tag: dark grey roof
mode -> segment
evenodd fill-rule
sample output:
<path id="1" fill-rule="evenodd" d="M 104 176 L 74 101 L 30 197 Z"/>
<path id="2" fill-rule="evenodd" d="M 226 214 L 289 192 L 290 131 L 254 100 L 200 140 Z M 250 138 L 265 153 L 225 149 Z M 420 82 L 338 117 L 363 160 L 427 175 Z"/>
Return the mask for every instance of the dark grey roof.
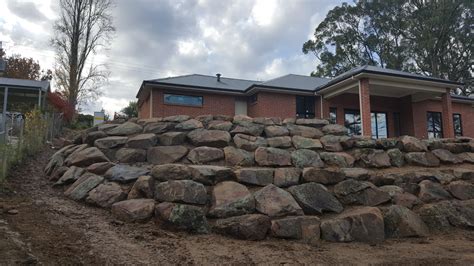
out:
<path id="1" fill-rule="evenodd" d="M 217 81 L 217 76 L 212 76 L 196 74 L 190 74 L 192 75 L 187 75 L 165 78 L 149 80 L 146 80 L 145 83 L 161 84 L 168 85 L 174 85 L 187 86 L 197 88 L 202 88 L 219 90 L 223 90 L 243 92 L 252 85 L 262 83 L 258 81 L 249 80 L 229 78 L 221 76 L 220 81 Z"/>
<path id="2" fill-rule="evenodd" d="M 452 99 L 456 99 L 466 101 L 470 101 L 474 102 L 474 94 L 473 97 L 469 96 L 459 95 L 453 95 L 452 93 L 451 97 Z"/>
<path id="3" fill-rule="evenodd" d="M 273 79 L 272 79 L 257 85 L 257 86 L 268 87 L 274 87 L 292 89 L 301 90 L 314 91 L 317 87 L 325 84 L 330 81 L 330 79 L 307 76 L 293 74 L 289 74 Z"/>
<path id="4" fill-rule="evenodd" d="M 344 80 L 358 74 L 363 73 L 367 73 L 384 75 L 391 76 L 409 78 L 430 81 L 438 82 L 457 85 L 462 85 L 464 84 L 448 80 L 437 78 L 420 75 L 397 70 L 390 69 L 367 65 L 359 67 L 355 68 L 341 74 L 335 77 L 325 84 L 319 86 L 316 90 L 317 91 Z"/>
<path id="5" fill-rule="evenodd" d="M 40 81 L 21 79 L 10 78 L 6 78 L 0 77 L 0 87 L 10 87 L 30 89 L 40 89 L 43 91 L 47 91 L 50 86 L 50 82 L 46 80 L 44 81 Z"/>

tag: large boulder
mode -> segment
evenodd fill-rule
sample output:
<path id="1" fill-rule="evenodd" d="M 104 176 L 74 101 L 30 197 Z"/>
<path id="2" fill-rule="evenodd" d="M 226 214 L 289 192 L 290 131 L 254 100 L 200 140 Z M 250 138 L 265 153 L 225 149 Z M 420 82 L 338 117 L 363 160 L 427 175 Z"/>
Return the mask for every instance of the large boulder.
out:
<path id="1" fill-rule="evenodd" d="M 166 132 L 157 136 L 159 145 L 168 146 L 179 145 L 183 144 L 186 140 L 187 133 L 185 132 Z"/>
<path id="2" fill-rule="evenodd" d="M 64 166 L 64 158 L 62 154 L 56 154 L 52 156 L 49 161 L 46 165 L 43 170 L 45 174 L 49 176 L 50 175 L 54 172 L 54 170 L 62 166 Z"/>
<path id="3" fill-rule="evenodd" d="M 163 121 L 167 122 L 171 122 L 178 123 L 186 121 L 192 118 L 188 115 L 173 115 L 171 116 L 165 117 L 164 116 Z"/>
<path id="4" fill-rule="evenodd" d="M 65 196 L 71 199 L 78 201 L 84 199 L 88 195 L 89 191 L 90 191 L 101 183 L 103 182 L 104 178 L 100 176 L 90 173 L 86 173 L 79 177 L 64 193 Z"/>
<path id="5" fill-rule="evenodd" d="M 331 152 L 338 152 L 343 151 L 343 147 L 341 144 L 341 136 L 328 135 L 324 135 L 324 136 L 320 138 L 320 140 L 325 150 Z"/>
<path id="6" fill-rule="evenodd" d="M 139 149 L 147 149 L 156 145 L 158 140 L 157 136 L 155 134 L 151 133 L 147 133 L 145 134 L 141 134 L 131 137 L 127 140 L 127 147 Z"/>
<path id="7" fill-rule="evenodd" d="M 287 128 L 282 126 L 277 126 L 271 125 L 273 126 L 269 126 L 265 127 L 264 132 L 265 130 L 265 134 L 268 138 L 275 137 L 284 136 L 288 136 L 289 134 L 289 132 Z"/>
<path id="8" fill-rule="evenodd" d="M 461 153 L 457 155 L 460 160 L 465 163 L 474 163 L 474 152 L 464 152 L 462 153 Z"/>
<path id="9" fill-rule="evenodd" d="M 302 172 L 301 169 L 297 168 L 290 167 L 288 168 L 276 168 L 274 171 L 274 180 L 273 182 L 276 186 L 281 187 L 287 187 L 299 184 L 300 177 Z"/>
<path id="10" fill-rule="evenodd" d="M 321 128 L 329 124 L 329 123 L 327 120 L 315 118 L 299 118 L 301 119 L 296 119 L 296 122 L 294 122 L 298 125 L 303 125 L 313 127 Z"/>
<path id="11" fill-rule="evenodd" d="M 442 163 L 446 163 L 453 164 L 461 163 L 462 161 L 460 158 L 449 151 L 444 149 L 436 149 L 431 151 Z"/>
<path id="12" fill-rule="evenodd" d="M 195 119 L 190 119 L 180 123 L 175 126 L 175 129 L 180 130 L 192 130 L 200 128 L 203 128 L 203 123 Z"/>
<path id="13" fill-rule="evenodd" d="M 153 198 L 154 188 L 154 180 L 155 179 L 150 176 L 146 175 L 144 176 L 140 176 L 135 183 L 134 183 L 127 196 L 127 199 L 150 198 Z"/>
<path id="14" fill-rule="evenodd" d="M 193 179 L 193 169 L 186 165 L 180 164 L 164 164 L 162 165 L 158 165 L 154 166 L 151 170 L 151 176 L 157 180 L 162 181 L 174 180 L 178 180 Z"/>
<path id="15" fill-rule="evenodd" d="M 316 139 L 308 138 L 296 135 L 292 137 L 292 142 L 295 148 L 298 149 L 309 149 L 318 150 L 323 148 L 322 144 L 321 144 L 320 140 Z"/>
<path id="16" fill-rule="evenodd" d="M 453 170 L 453 172 L 454 176 L 458 179 L 470 181 L 474 181 L 474 170 L 462 168 L 457 168 Z"/>
<path id="17" fill-rule="evenodd" d="M 255 208 L 255 201 L 254 197 L 245 186 L 236 182 L 230 181 L 224 181 L 214 186 L 212 192 L 212 200 L 211 207 L 209 211 L 209 216 L 214 217 L 221 218 L 233 216 L 237 216 L 246 214 L 254 212 Z"/>
<path id="18" fill-rule="evenodd" d="M 375 206 L 384 203 L 391 200 L 391 198 L 389 194 L 379 189 L 369 182 L 363 181 L 357 181 L 352 179 L 348 179 L 341 182 L 335 185 L 334 190 L 336 197 L 340 199 L 342 203 L 349 205 L 358 204 L 356 205 Z"/>
<path id="19" fill-rule="evenodd" d="M 160 134 L 174 129 L 176 123 L 168 122 L 153 122 L 155 123 L 150 123 L 146 124 L 143 130 L 144 133 L 147 133 Z"/>
<path id="20" fill-rule="evenodd" d="M 307 167 L 309 168 L 304 168 L 303 173 L 303 181 L 308 182 L 314 182 L 326 185 L 329 185 L 338 183 L 344 180 L 345 176 L 343 172 L 337 169 L 323 169 L 311 167 Z"/>
<path id="21" fill-rule="evenodd" d="M 423 202 L 427 203 L 444 200 L 452 198 L 451 197 L 451 195 L 443 188 L 441 184 L 437 183 L 428 180 L 424 180 L 419 183 L 420 190 L 418 196 Z"/>
<path id="22" fill-rule="evenodd" d="M 201 183 L 205 185 L 213 185 L 219 182 L 231 180 L 236 180 L 235 174 L 230 168 L 221 166 L 205 165 L 190 165 L 189 167 L 191 170 L 192 176 L 192 180 Z"/>
<path id="23" fill-rule="evenodd" d="M 90 204 L 96 205 L 103 208 L 107 208 L 111 207 L 115 203 L 123 200 L 128 196 L 117 183 L 111 182 L 101 184 L 96 187 L 90 191 L 85 201 Z"/>
<path id="24" fill-rule="evenodd" d="M 56 181 L 60 179 L 64 174 L 65 173 L 66 173 L 68 169 L 69 171 L 69 167 L 62 165 L 64 166 L 57 167 L 55 168 L 48 179 L 51 181 Z"/>
<path id="25" fill-rule="evenodd" d="M 326 164 L 335 166 L 340 167 L 353 167 L 355 160 L 352 156 L 347 153 L 343 152 L 321 152 L 320 155 L 321 158 Z"/>
<path id="26" fill-rule="evenodd" d="M 353 179 L 362 181 L 367 180 L 371 177 L 371 172 L 368 170 L 364 168 L 341 168 L 341 170 L 347 179 Z"/>
<path id="27" fill-rule="evenodd" d="M 108 137 L 95 140 L 94 145 L 95 146 L 100 149 L 109 149 L 118 148 L 125 145 L 127 143 L 128 139 L 128 137 L 116 136 L 110 136 L 112 137 Z"/>
<path id="28" fill-rule="evenodd" d="M 420 166 L 431 167 L 435 167 L 439 166 L 440 162 L 440 160 L 430 152 L 409 152 L 405 154 L 405 160 L 410 164 Z"/>
<path id="29" fill-rule="evenodd" d="M 266 139 L 268 146 L 276 148 L 288 148 L 292 147 L 292 141 L 291 137 L 287 136 L 279 136 L 281 137 L 276 137 L 268 138 Z"/>
<path id="30" fill-rule="evenodd" d="M 320 129 L 315 128 L 302 125 L 300 125 L 288 124 L 287 127 L 291 136 L 300 136 L 308 138 L 319 138 L 323 136 L 324 135 Z"/>
<path id="31" fill-rule="evenodd" d="M 246 134 L 255 136 L 259 136 L 263 133 L 265 126 L 263 125 L 245 121 L 238 122 L 234 129 L 230 131 L 230 133 L 235 134 Z"/>
<path id="32" fill-rule="evenodd" d="M 453 200 L 449 201 L 443 201 L 436 203 L 422 205 L 416 212 L 420 215 L 421 218 L 430 229 L 434 231 L 443 231 L 455 227 L 463 228 L 472 230 L 474 227 L 474 200 L 466 200 L 464 201 Z"/>
<path id="33" fill-rule="evenodd" d="M 232 122 L 228 121 L 216 120 L 212 120 L 214 121 L 210 121 L 207 128 L 210 130 L 217 130 L 226 131 L 230 131 L 233 126 Z"/>
<path id="34" fill-rule="evenodd" d="M 396 194 L 391 197 L 393 197 L 392 201 L 394 204 L 403 206 L 408 208 L 411 209 L 416 206 L 422 204 L 422 202 L 414 195 L 410 193 L 406 192 L 402 193 Z"/>
<path id="35" fill-rule="evenodd" d="M 95 141 L 95 140 L 107 137 L 108 136 L 105 132 L 101 131 L 95 131 L 91 132 L 84 134 L 83 138 L 82 143 L 88 144 L 89 146 L 93 146 Z"/>
<path id="36" fill-rule="evenodd" d="M 201 147 L 197 147 L 193 149 L 189 152 L 187 156 L 188 160 L 192 162 L 194 164 L 203 164 L 224 159 L 224 153 L 222 149 L 210 147 L 202 146 Z"/>
<path id="37" fill-rule="evenodd" d="M 274 169 L 270 168 L 242 168 L 235 171 L 237 178 L 239 182 L 252 185 L 265 186 L 273 183 L 273 179 Z"/>
<path id="38" fill-rule="evenodd" d="M 243 149 L 249 151 L 253 151 L 255 150 L 259 147 L 263 147 L 267 146 L 267 142 L 265 138 L 246 135 L 244 134 L 236 134 L 233 138 L 234 144 L 235 144 L 237 148 Z"/>
<path id="39" fill-rule="evenodd" d="M 76 152 L 72 154 L 67 158 L 65 162 L 68 166 L 72 166 L 85 167 L 90 165 L 94 163 L 102 162 L 106 162 L 109 161 L 107 157 L 98 149 L 95 147 L 90 147 L 85 149 L 78 152 Z"/>
<path id="40" fill-rule="evenodd" d="M 261 189 L 254 194 L 255 198 L 256 206 L 256 210 L 271 217 L 285 216 L 292 215 L 303 215 L 303 211 L 295 200 L 290 193 L 272 184 L 270 184 Z"/>
<path id="41" fill-rule="evenodd" d="M 102 175 L 105 174 L 106 171 L 115 165 L 114 163 L 108 162 L 99 162 L 101 163 L 96 163 L 89 165 L 86 169 L 87 171 L 98 175 Z"/>
<path id="42" fill-rule="evenodd" d="M 330 125 L 325 125 L 322 129 L 322 131 L 325 133 L 323 134 L 334 135 L 345 135 L 348 133 L 348 129 L 345 126 L 337 124 L 328 124 Z"/>
<path id="43" fill-rule="evenodd" d="M 166 223 L 169 224 L 178 229 L 183 230 L 199 233 L 209 233 L 209 226 L 206 219 L 205 214 L 202 208 L 195 206 L 183 204 L 179 204 L 166 202 L 162 202 L 164 203 L 157 204 L 155 208 L 155 213 L 157 217 L 158 217 Z"/>
<path id="44" fill-rule="evenodd" d="M 397 205 L 393 205 L 383 210 L 384 222 L 385 236 L 389 238 L 420 237 L 428 236 L 429 232 L 428 228 L 419 215 L 415 213 L 409 209 L 403 206 Z"/>
<path id="45" fill-rule="evenodd" d="M 276 125 L 281 125 L 282 123 L 281 118 L 279 117 L 256 117 L 252 119 L 252 122 L 259 124 L 262 124 L 267 126 Z"/>
<path id="46" fill-rule="evenodd" d="M 305 243 L 315 244 L 319 242 L 320 238 L 320 219 L 315 216 L 298 216 L 294 217 L 286 217 L 278 219 L 272 220 L 271 225 L 271 231 L 273 236 L 278 238 L 291 239 L 302 239 Z"/>
<path id="47" fill-rule="evenodd" d="M 407 135 L 399 137 L 399 143 L 398 141 L 401 150 L 405 152 L 423 152 L 427 151 L 427 147 L 423 142 L 416 138 L 411 136 L 405 136 Z"/>
<path id="48" fill-rule="evenodd" d="M 241 149 L 236 148 L 231 146 L 228 146 L 224 148 L 225 161 L 227 165 L 234 166 L 250 166 L 254 165 L 254 153 Z"/>
<path id="49" fill-rule="evenodd" d="M 382 150 L 368 149 L 362 149 L 364 150 L 359 150 L 361 154 L 358 154 L 359 161 L 363 166 L 371 168 L 381 168 L 390 167 L 391 163 L 390 158 L 386 152 Z"/>
<path id="50" fill-rule="evenodd" d="M 190 180 L 171 180 L 155 184 L 154 196 L 157 201 L 164 202 L 172 202 L 183 203 L 196 204 L 203 205 L 207 203 L 208 198 L 206 189 L 203 184 Z"/>
<path id="51" fill-rule="evenodd" d="M 449 184 L 448 187 L 449 192 L 456 198 L 460 200 L 465 200 L 474 199 L 474 185 L 471 183 L 464 181 L 460 180 L 458 181 L 454 181 Z"/>
<path id="52" fill-rule="evenodd" d="M 111 210 L 112 214 L 118 219 L 127 222 L 143 222 L 151 218 L 153 214 L 155 205 L 155 201 L 152 199 L 129 199 L 131 200 L 126 200 L 118 202 L 113 204 Z"/>
<path id="53" fill-rule="evenodd" d="M 143 127 L 137 124 L 130 122 L 126 122 L 114 128 L 107 132 L 108 135 L 117 136 L 126 136 L 140 133 L 143 131 Z"/>
<path id="54" fill-rule="evenodd" d="M 339 215 L 332 219 L 321 221 L 321 227 L 322 239 L 335 242 L 349 242 L 353 241 L 364 242 L 372 244 L 380 243 L 384 241 L 384 222 L 382 214 L 378 208 L 372 207 L 363 207 L 359 208 L 353 209 Z"/>
<path id="55" fill-rule="evenodd" d="M 147 150 L 147 161 L 152 164 L 162 164 L 173 163 L 178 161 L 184 157 L 188 153 L 188 149 L 184 146 L 176 145 L 178 146 L 159 146 L 153 147 Z"/>
<path id="56" fill-rule="evenodd" d="M 126 165 L 116 165 L 107 170 L 107 171 L 104 175 L 104 177 L 110 181 L 113 181 L 121 183 L 126 183 L 135 181 L 139 176 L 146 175 L 150 172 L 148 169 L 137 167 Z"/>
<path id="57" fill-rule="evenodd" d="M 190 132 L 189 132 L 187 136 L 191 143 L 195 146 L 205 146 L 222 148 L 228 145 L 231 139 L 229 132 L 216 130 L 196 129 Z"/>
<path id="58" fill-rule="evenodd" d="M 285 150 L 276 148 L 268 147 L 260 147 L 256 149 L 255 154 L 255 160 L 259 165 L 264 166 L 290 166 L 291 164 L 291 156 L 289 152 Z"/>
<path id="59" fill-rule="evenodd" d="M 224 219 L 220 219 L 216 221 L 214 228 L 217 233 L 229 235 L 239 239 L 252 240 L 264 240 L 271 226 L 271 222 L 269 217 L 265 215 L 257 214 L 246 214 L 248 215 L 237 216 Z"/>
<path id="60" fill-rule="evenodd" d="M 401 167 L 405 165 L 404 155 L 398 148 L 395 148 L 387 150 L 387 155 L 389 156 L 391 165 L 397 167 Z"/>
<path id="61" fill-rule="evenodd" d="M 288 190 L 299 204 L 302 208 L 305 214 L 320 214 L 326 211 L 330 211 L 334 212 L 339 213 L 343 210 L 343 207 L 339 201 L 323 186 L 319 184 L 315 183 L 307 183 L 290 187 Z"/>
<path id="62" fill-rule="evenodd" d="M 292 152 L 291 155 L 292 164 L 297 167 L 301 168 L 308 167 L 324 167 L 324 163 L 321 159 L 318 153 L 312 150 L 306 149 L 299 149 Z"/>
<path id="63" fill-rule="evenodd" d="M 123 163 L 128 163 L 145 162 L 146 160 L 147 154 L 146 150 L 142 149 L 126 148 L 120 148 L 115 154 L 115 158 L 118 162 Z"/>
<path id="64" fill-rule="evenodd" d="M 83 168 L 78 167 L 74 166 L 69 167 L 67 170 L 57 181 L 53 186 L 67 185 L 68 184 L 75 182 L 79 177 L 85 173 L 85 169 Z"/>

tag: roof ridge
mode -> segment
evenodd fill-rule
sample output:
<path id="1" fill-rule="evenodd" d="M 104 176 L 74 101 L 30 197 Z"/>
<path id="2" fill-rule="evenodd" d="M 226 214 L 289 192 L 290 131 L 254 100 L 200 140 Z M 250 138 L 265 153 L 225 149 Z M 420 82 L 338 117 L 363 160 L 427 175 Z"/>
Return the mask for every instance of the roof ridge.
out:
<path id="1" fill-rule="evenodd" d="M 247 79 L 235 78 L 223 76 L 221 75 L 220 79 L 231 79 L 235 80 L 248 81 L 255 82 L 259 82 L 261 81 Z M 217 76 L 202 74 L 192 74 L 195 75 L 209 77 L 214 77 L 214 78 Z"/>

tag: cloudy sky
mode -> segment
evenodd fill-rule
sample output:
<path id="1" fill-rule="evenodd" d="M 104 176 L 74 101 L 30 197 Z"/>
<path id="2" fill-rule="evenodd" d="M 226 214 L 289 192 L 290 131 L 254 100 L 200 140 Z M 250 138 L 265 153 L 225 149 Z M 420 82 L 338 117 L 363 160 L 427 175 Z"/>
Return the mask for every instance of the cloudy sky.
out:
<path id="1" fill-rule="evenodd" d="M 219 71 L 223 76 L 261 80 L 265 80 L 289 73 L 308 75 L 314 68 L 317 63 L 313 55 L 304 55 L 301 51 L 302 44 L 311 37 L 315 27 L 322 21 L 329 10 L 343 1 L 332 0 L 164 0 L 117 0 L 113 11 L 116 33 L 110 47 L 94 56 L 94 62 L 105 63 L 111 73 L 108 84 L 102 88 L 103 94 L 97 101 L 82 106 L 82 112 L 89 113 L 103 108 L 109 113 L 118 111 L 134 99 L 142 80 L 194 73 L 213 75 Z M 0 0 L 0 39 L 7 54 L 19 54 L 37 59 L 43 68 L 54 68 L 54 52 L 50 46 L 52 27 L 58 13 L 58 0 Z"/>

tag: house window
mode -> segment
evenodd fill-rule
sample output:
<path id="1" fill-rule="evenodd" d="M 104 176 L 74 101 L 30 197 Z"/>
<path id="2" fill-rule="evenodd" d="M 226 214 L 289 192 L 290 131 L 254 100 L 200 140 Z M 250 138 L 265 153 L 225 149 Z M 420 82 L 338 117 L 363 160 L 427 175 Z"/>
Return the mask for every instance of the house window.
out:
<path id="1" fill-rule="evenodd" d="M 258 93 L 256 93 L 250 96 L 249 97 L 249 103 L 252 104 L 256 103 L 258 99 Z"/>
<path id="2" fill-rule="evenodd" d="M 461 114 L 456 113 L 454 114 L 453 115 L 453 123 L 455 136 L 462 136 L 462 123 Z"/>
<path id="3" fill-rule="evenodd" d="M 375 138 L 386 138 L 388 137 L 387 124 L 387 117 L 386 113 L 380 112 L 372 112 L 371 115 L 371 121 L 372 137 Z"/>
<path id="4" fill-rule="evenodd" d="M 396 113 L 393 113 L 394 137 L 397 137 L 401 135 L 400 125 L 400 113 L 398 112 L 394 112 Z"/>
<path id="5" fill-rule="evenodd" d="M 296 114 L 297 118 L 314 118 L 315 116 L 315 100 L 314 96 L 296 96 Z"/>
<path id="6" fill-rule="evenodd" d="M 427 112 L 427 124 L 428 138 L 441 138 L 443 137 L 442 130 L 442 116 L 440 112 Z"/>
<path id="7" fill-rule="evenodd" d="M 345 110 L 345 114 L 344 116 L 345 122 L 345 126 L 348 130 L 348 134 L 351 135 L 361 135 L 361 119 L 359 110 Z"/>
<path id="8" fill-rule="evenodd" d="M 201 96 L 184 95 L 172 94 L 164 94 L 164 103 L 167 104 L 177 105 L 194 106 L 202 106 L 203 104 L 203 97 Z"/>
<path id="9" fill-rule="evenodd" d="M 332 124 L 336 124 L 337 122 L 337 108 L 335 108 L 331 107 L 329 111 L 329 122 Z"/>

